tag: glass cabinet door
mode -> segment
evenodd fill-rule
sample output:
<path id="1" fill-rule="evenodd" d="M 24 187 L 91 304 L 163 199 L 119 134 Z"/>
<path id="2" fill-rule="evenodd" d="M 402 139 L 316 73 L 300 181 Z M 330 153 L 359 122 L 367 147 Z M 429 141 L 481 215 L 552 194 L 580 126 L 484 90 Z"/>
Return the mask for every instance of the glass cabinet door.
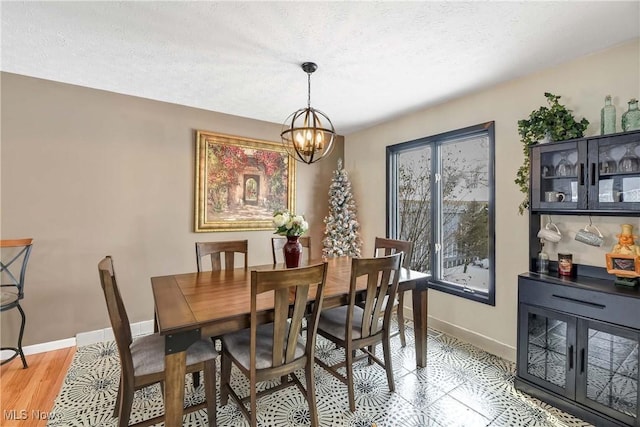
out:
<path id="1" fill-rule="evenodd" d="M 636 133 L 628 135 L 621 135 L 614 138 L 602 138 L 589 141 L 589 208 L 594 209 L 621 210 L 635 210 L 640 209 L 640 134 Z"/>
<path id="2" fill-rule="evenodd" d="M 519 315 L 519 334 L 518 375 L 536 384 L 572 399 L 575 395 L 575 330 L 576 318 L 552 311 L 521 304 Z"/>
<path id="3" fill-rule="evenodd" d="M 535 146 L 531 153 L 531 174 L 532 178 L 531 187 L 531 208 L 541 210 L 560 210 L 582 208 L 586 208 L 585 162 L 587 154 L 585 141 L 581 144 L 574 142 L 544 144 Z"/>
<path id="4" fill-rule="evenodd" d="M 629 425 L 638 425 L 638 368 L 639 360 L 638 347 L 640 339 L 638 332 L 598 322 L 580 319 L 578 326 L 578 336 L 579 344 L 578 365 L 576 385 L 576 400 Z"/>

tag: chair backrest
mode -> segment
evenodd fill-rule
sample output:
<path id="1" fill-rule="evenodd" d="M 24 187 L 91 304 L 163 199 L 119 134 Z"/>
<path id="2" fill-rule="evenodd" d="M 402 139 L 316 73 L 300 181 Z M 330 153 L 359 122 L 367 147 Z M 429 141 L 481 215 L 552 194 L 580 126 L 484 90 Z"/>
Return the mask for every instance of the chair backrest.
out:
<path id="1" fill-rule="evenodd" d="M 26 269 L 32 246 L 33 238 L 23 238 L 25 239 L 0 240 L 0 248 L 12 248 L 11 253 L 7 253 L 8 262 L 4 260 L 4 250 L 2 254 L 3 260 L 0 261 L 0 273 L 2 280 L 2 286 L 5 287 L 15 286 L 18 291 L 18 299 L 24 298 L 24 288 Z"/>
<path id="2" fill-rule="evenodd" d="M 287 241 L 287 237 L 271 237 L 272 248 L 273 264 L 277 264 L 279 262 L 284 262 L 283 247 Z M 306 249 L 303 253 L 304 257 L 306 253 L 307 260 L 311 258 L 311 238 L 308 236 L 299 237 L 299 241 L 304 249 L 305 247 Z"/>
<path id="3" fill-rule="evenodd" d="M 400 252 L 404 252 L 404 259 L 402 267 L 406 268 L 410 268 L 411 258 L 412 256 L 413 242 L 409 241 L 390 239 L 386 238 L 376 237 L 375 239 L 374 254 L 374 258 L 382 255 L 386 256 Z"/>
<path id="4" fill-rule="evenodd" d="M 111 325 L 113 330 L 120 357 L 122 373 L 122 377 L 127 381 L 133 381 L 134 375 L 133 364 L 130 349 L 132 338 L 128 316 L 117 285 L 111 256 L 106 256 L 98 265 L 101 284 L 104 294 Z"/>
<path id="5" fill-rule="evenodd" d="M 312 315 L 307 320 L 307 340 L 304 354 L 308 357 L 313 354 L 319 316 L 321 310 L 327 271 L 327 262 L 306 267 L 279 270 L 251 271 L 251 324 L 250 365 L 252 370 L 256 368 L 256 353 L 257 333 L 259 324 L 258 315 L 264 305 L 272 298 L 274 310 L 273 316 L 274 332 L 273 337 L 272 368 L 276 368 L 301 359 L 295 355 L 300 332 L 302 327 L 302 320 L 307 312 L 310 293 L 314 299 Z M 271 295 L 262 295 L 270 291 Z M 315 295 L 312 293 L 315 286 Z"/>
<path id="6" fill-rule="evenodd" d="M 375 258 L 352 258 L 349 301 L 349 308 L 345 324 L 347 341 L 351 341 L 354 309 L 358 287 L 366 282 L 366 292 L 363 297 L 365 301 L 359 301 L 358 305 L 364 310 L 361 327 L 361 339 L 365 339 L 382 332 L 382 327 L 389 324 L 394 304 L 388 304 L 384 307 L 385 294 L 389 296 L 389 301 L 393 301 L 397 293 L 403 253 L 398 253 Z M 379 321 L 379 313 L 385 311 L 382 326 Z"/>
<path id="7" fill-rule="evenodd" d="M 218 271 L 223 269 L 221 259 L 221 254 L 224 253 L 224 269 L 231 269 L 235 268 L 235 253 L 240 253 L 244 255 L 244 269 L 248 268 L 248 240 L 242 240 L 240 241 L 201 242 L 195 242 L 197 265 L 197 272 L 203 271 L 202 258 L 209 255 L 211 259 L 211 265 L 212 271 Z"/>

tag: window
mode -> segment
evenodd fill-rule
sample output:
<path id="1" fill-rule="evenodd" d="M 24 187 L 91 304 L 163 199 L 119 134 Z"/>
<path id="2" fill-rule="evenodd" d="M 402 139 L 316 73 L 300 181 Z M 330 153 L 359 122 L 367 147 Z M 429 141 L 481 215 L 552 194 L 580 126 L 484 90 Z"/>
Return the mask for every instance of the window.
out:
<path id="1" fill-rule="evenodd" d="M 388 182 L 387 205 L 387 233 L 390 237 L 415 242 L 410 268 L 431 274 L 430 287 L 453 294 L 495 306 L 494 217 L 494 121 L 478 125 L 387 147 L 387 178 Z"/>

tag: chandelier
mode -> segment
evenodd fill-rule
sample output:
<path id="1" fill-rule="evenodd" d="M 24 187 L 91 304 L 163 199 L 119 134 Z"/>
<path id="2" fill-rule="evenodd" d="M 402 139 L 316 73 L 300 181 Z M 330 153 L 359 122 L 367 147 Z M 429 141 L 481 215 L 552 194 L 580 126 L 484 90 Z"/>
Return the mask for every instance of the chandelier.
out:
<path id="1" fill-rule="evenodd" d="M 296 160 L 307 164 L 311 164 L 329 155 L 333 149 L 333 145 L 336 134 L 332 123 L 326 114 L 310 106 L 311 78 L 311 74 L 317 69 L 317 65 L 312 62 L 306 62 L 302 64 L 302 70 L 307 73 L 308 79 L 308 92 L 307 107 L 298 110 L 288 116 L 283 125 L 281 136 L 282 142 L 290 156 Z"/>

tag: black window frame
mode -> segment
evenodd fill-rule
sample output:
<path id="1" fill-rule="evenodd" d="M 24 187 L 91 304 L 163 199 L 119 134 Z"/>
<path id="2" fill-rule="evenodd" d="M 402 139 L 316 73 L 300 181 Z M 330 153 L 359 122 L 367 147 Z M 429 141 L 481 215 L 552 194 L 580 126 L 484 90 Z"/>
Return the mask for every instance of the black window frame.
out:
<path id="1" fill-rule="evenodd" d="M 489 221 L 488 232 L 489 283 L 487 292 L 478 292 L 460 285 L 455 285 L 432 277 L 429 281 L 429 287 L 446 293 L 489 305 L 495 306 L 495 278 L 496 274 L 495 257 L 495 121 L 491 121 L 397 144 L 386 146 L 386 235 L 392 238 L 398 238 L 396 201 L 397 195 L 394 190 L 397 186 L 396 165 L 396 155 L 402 151 L 430 145 L 432 151 L 430 168 L 431 178 L 431 194 L 434 201 L 430 210 L 431 220 L 431 240 L 428 244 L 435 248 L 437 232 L 436 228 L 440 226 L 438 220 L 438 210 L 433 206 L 440 206 L 440 195 L 436 190 L 435 173 L 439 171 L 440 153 L 439 147 L 444 143 L 467 138 L 477 135 L 486 135 L 489 141 L 488 148 L 489 152 L 488 171 L 488 213 Z M 435 272 L 438 257 L 432 255 L 429 260 L 429 271 Z"/>

